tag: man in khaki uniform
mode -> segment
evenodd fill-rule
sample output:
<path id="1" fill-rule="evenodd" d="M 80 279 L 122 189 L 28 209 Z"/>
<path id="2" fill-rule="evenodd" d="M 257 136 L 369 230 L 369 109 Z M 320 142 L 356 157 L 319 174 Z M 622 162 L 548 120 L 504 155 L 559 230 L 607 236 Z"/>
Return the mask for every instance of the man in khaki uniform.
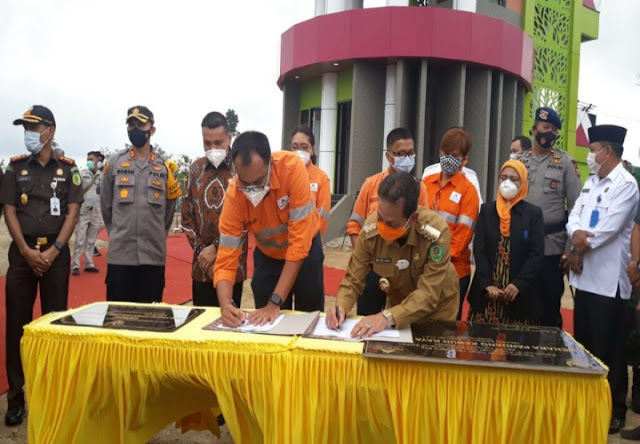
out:
<path id="1" fill-rule="evenodd" d="M 327 325 L 331 328 L 338 328 L 363 292 L 367 275 L 371 269 L 381 277 L 379 283 L 381 289 L 387 293 L 387 309 L 379 313 L 362 318 L 352 331 L 352 337 L 367 337 L 390 326 L 401 328 L 422 319 L 455 320 L 459 301 L 459 287 L 457 274 L 450 260 L 450 233 L 446 223 L 434 212 L 417 204 L 421 184 L 409 173 L 396 173 L 385 178 L 378 188 L 379 202 L 377 211 L 368 217 L 358 238 L 345 277 L 340 285 L 337 296 L 336 308 L 327 311 Z"/>
<path id="2" fill-rule="evenodd" d="M 564 292 L 564 278 L 560 263 L 562 255 L 571 247 L 567 242 L 566 226 L 568 215 L 579 195 L 582 187 L 577 164 L 571 156 L 557 147 L 556 143 L 558 131 L 562 128 L 561 119 L 553 109 L 544 107 L 536 109 L 535 124 L 532 131 L 534 139 L 532 148 L 523 152 L 519 160 L 526 165 L 529 175 L 529 187 L 526 201 L 541 208 L 543 213 L 545 228 L 545 251 L 542 286 L 543 285 L 541 313 L 541 325 L 562 328 L 562 319 L 560 311 L 561 299 Z"/>

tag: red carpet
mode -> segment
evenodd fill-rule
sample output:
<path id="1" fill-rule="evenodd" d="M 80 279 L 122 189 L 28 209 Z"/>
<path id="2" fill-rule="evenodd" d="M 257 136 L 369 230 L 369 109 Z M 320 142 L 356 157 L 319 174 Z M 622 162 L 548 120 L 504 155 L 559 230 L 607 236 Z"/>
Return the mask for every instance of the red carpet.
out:
<path id="1" fill-rule="evenodd" d="M 191 270 L 192 250 L 185 236 L 181 234 L 171 234 L 167 241 L 167 257 L 163 301 L 172 304 L 181 304 L 191 300 Z M 94 302 L 106 300 L 106 288 L 104 283 L 106 272 L 106 248 L 102 248 L 102 256 L 94 258 L 95 266 L 100 269 L 100 273 L 85 273 L 81 271 L 80 276 L 71 276 L 68 303 L 70 309 Z M 0 393 L 4 393 L 8 389 L 7 384 L 5 364 L 5 277 L 1 275 L 0 280 L 0 311 Z M 328 267 L 324 267 L 324 276 L 325 294 L 335 297 L 340 282 L 345 274 L 343 270 Z M 573 333 L 573 320 L 572 311 L 564 309 L 562 311 L 565 329 Z M 248 262 L 248 274 L 251 278 L 253 271 L 253 250 L 256 244 L 250 236 Z M 34 311 L 34 318 L 41 315 L 38 299 Z M 106 230 L 98 235 L 101 240 L 107 240 Z M 465 317 L 468 310 L 468 305 L 465 301 L 463 312 Z M 84 259 L 82 259 L 80 270 L 84 268 Z"/>

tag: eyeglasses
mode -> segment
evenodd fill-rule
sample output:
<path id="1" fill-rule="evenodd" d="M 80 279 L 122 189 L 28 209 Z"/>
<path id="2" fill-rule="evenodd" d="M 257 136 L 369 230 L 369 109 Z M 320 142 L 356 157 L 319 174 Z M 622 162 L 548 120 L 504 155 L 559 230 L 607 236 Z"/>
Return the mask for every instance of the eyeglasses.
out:
<path id="1" fill-rule="evenodd" d="M 398 158 L 403 158 L 415 156 L 415 152 L 416 151 L 412 150 L 408 152 L 400 152 L 396 153 L 392 152 L 390 153 L 393 157 Z"/>
<path id="2" fill-rule="evenodd" d="M 310 149 L 310 145 L 303 143 L 304 144 L 300 144 L 295 143 L 291 145 L 291 150 L 293 151 L 302 150 L 307 151 Z"/>
<path id="3" fill-rule="evenodd" d="M 510 180 L 515 183 L 517 183 L 521 182 L 520 178 L 517 176 L 512 176 L 503 174 L 499 176 L 499 181 L 502 182 L 507 181 L 505 180 Z"/>
<path id="4" fill-rule="evenodd" d="M 131 131 L 135 128 L 141 129 L 145 127 L 149 122 L 144 123 L 136 119 L 131 119 L 127 124 L 127 131 Z"/>
<path id="5" fill-rule="evenodd" d="M 238 189 L 245 192 L 256 192 L 263 191 L 268 184 L 270 179 L 270 172 L 271 162 L 269 162 L 269 164 L 266 179 L 264 184 L 260 186 L 258 185 L 237 185 L 237 189 Z M 235 170 L 235 166 L 233 171 L 234 175 L 236 174 Z"/>

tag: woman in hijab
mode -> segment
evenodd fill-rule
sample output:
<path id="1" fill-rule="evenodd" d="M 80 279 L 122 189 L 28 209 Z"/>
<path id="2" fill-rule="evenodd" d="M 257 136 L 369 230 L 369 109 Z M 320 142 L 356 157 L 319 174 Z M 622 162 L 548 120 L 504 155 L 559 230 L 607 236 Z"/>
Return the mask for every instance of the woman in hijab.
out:
<path id="1" fill-rule="evenodd" d="M 509 160 L 500 169 L 497 201 L 484 204 L 479 213 L 473 250 L 476 264 L 476 268 L 469 296 L 471 308 L 468 318 L 471 321 L 504 324 L 516 324 L 539 325 L 539 286 L 544 254 L 544 224 L 541 208 L 524 201 L 528 190 L 528 173 L 524 164 L 516 160 Z"/>

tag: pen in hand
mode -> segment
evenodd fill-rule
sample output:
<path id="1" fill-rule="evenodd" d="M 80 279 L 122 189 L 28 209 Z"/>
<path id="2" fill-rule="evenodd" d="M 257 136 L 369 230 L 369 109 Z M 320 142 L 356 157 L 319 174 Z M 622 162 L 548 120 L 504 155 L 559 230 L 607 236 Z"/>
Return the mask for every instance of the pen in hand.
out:
<path id="1" fill-rule="evenodd" d="M 244 312 L 243 313 L 243 318 L 242 325 L 245 325 L 247 322 L 248 313 Z M 232 300 L 232 306 L 237 309 L 239 308 L 233 299 Z"/>
<path id="2" fill-rule="evenodd" d="M 340 331 L 340 326 L 341 328 L 340 321 L 340 314 L 339 307 L 336 305 L 335 309 L 336 313 L 336 323 L 337 321 L 336 327 L 336 331 Z"/>

